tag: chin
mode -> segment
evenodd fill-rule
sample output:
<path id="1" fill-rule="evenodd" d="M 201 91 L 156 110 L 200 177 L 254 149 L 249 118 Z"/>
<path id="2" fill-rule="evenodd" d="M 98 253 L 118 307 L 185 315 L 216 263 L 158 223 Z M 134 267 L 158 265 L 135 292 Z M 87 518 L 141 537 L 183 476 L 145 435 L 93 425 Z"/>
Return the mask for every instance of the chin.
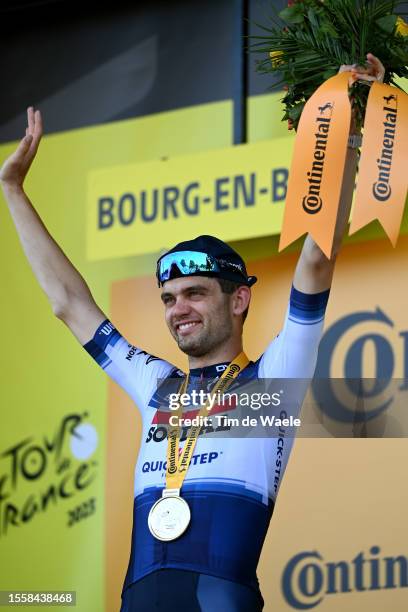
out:
<path id="1" fill-rule="evenodd" d="M 177 339 L 177 343 L 180 350 L 189 356 L 196 357 L 200 357 L 206 354 L 210 350 L 206 343 L 202 338 L 186 338 L 182 337 Z"/>
<path id="2" fill-rule="evenodd" d="M 197 357 L 201 356 L 206 353 L 205 352 L 201 346 L 195 342 L 183 342 L 184 339 L 180 340 L 182 341 L 178 341 L 178 346 L 182 352 L 183 352 L 189 356 Z"/>

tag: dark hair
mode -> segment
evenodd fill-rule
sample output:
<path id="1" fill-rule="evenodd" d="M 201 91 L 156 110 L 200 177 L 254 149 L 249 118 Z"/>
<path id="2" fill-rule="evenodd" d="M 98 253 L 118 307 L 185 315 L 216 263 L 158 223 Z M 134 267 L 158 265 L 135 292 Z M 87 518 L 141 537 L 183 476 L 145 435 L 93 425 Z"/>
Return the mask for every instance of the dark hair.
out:
<path id="1" fill-rule="evenodd" d="M 216 278 L 216 279 L 220 286 L 223 293 L 230 295 L 239 288 L 243 284 L 236 282 L 221 278 Z M 249 305 L 243 313 L 242 312 L 243 322 L 244 322 L 247 316 L 249 308 Z"/>

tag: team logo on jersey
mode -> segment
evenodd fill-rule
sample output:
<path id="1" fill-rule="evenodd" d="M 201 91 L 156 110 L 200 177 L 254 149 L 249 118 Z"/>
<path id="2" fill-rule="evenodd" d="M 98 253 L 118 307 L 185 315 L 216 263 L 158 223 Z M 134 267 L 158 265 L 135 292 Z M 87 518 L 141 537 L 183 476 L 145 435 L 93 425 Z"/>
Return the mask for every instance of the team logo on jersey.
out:
<path id="1" fill-rule="evenodd" d="M 216 451 L 212 451 L 210 452 L 194 454 L 191 459 L 190 464 L 192 466 L 196 465 L 209 464 L 216 460 L 222 452 L 220 453 Z M 142 466 L 142 473 L 159 472 L 166 472 L 167 468 L 167 460 L 153 460 L 151 461 L 145 461 Z"/>
<path id="2" fill-rule="evenodd" d="M 145 440 L 146 443 L 152 442 L 162 442 L 167 440 L 169 427 L 166 425 L 152 425 L 149 429 L 148 434 Z M 215 427 L 209 426 L 200 428 L 199 436 L 206 434 L 215 434 L 223 432 L 229 432 L 231 429 L 231 425 L 227 423 L 227 424 Z M 189 426 L 181 427 L 180 438 L 180 442 L 184 442 L 187 438 L 189 431 L 192 428 Z"/>
<path id="3" fill-rule="evenodd" d="M 100 328 L 99 332 L 106 336 L 110 335 L 115 329 L 115 328 L 111 322 L 108 322 Z"/>
<path id="4" fill-rule="evenodd" d="M 136 347 L 128 344 L 129 350 L 126 356 L 126 360 L 130 361 L 132 360 L 134 356 L 142 355 L 146 355 L 147 357 L 145 361 L 146 366 L 147 365 L 152 362 L 161 359 L 142 350 Z"/>

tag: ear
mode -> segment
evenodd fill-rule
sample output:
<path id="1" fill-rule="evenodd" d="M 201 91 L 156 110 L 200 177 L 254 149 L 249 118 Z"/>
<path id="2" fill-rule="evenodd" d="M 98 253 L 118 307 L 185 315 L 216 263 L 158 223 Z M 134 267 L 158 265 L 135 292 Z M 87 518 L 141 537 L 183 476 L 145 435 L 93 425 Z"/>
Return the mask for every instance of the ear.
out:
<path id="1" fill-rule="evenodd" d="M 238 287 L 234 293 L 232 297 L 232 306 L 234 315 L 241 315 L 248 307 L 250 301 L 251 295 L 251 289 L 247 286 L 243 285 Z"/>

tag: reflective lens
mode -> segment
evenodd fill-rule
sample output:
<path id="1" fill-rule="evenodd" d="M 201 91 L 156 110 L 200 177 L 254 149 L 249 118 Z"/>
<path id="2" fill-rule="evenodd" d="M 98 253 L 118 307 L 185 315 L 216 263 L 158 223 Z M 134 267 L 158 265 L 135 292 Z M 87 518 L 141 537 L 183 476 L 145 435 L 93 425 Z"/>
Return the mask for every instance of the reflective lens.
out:
<path id="1" fill-rule="evenodd" d="M 202 272 L 219 272 L 220 270 L 218 263 L 212 256 L 205 253 L 193 251 L 181 251 L 172 253 L 166 255 L 158 261 L 157 277 L 159 284 L 168 280 L 177 272 L 183 275 L 190 275 Z"/>

